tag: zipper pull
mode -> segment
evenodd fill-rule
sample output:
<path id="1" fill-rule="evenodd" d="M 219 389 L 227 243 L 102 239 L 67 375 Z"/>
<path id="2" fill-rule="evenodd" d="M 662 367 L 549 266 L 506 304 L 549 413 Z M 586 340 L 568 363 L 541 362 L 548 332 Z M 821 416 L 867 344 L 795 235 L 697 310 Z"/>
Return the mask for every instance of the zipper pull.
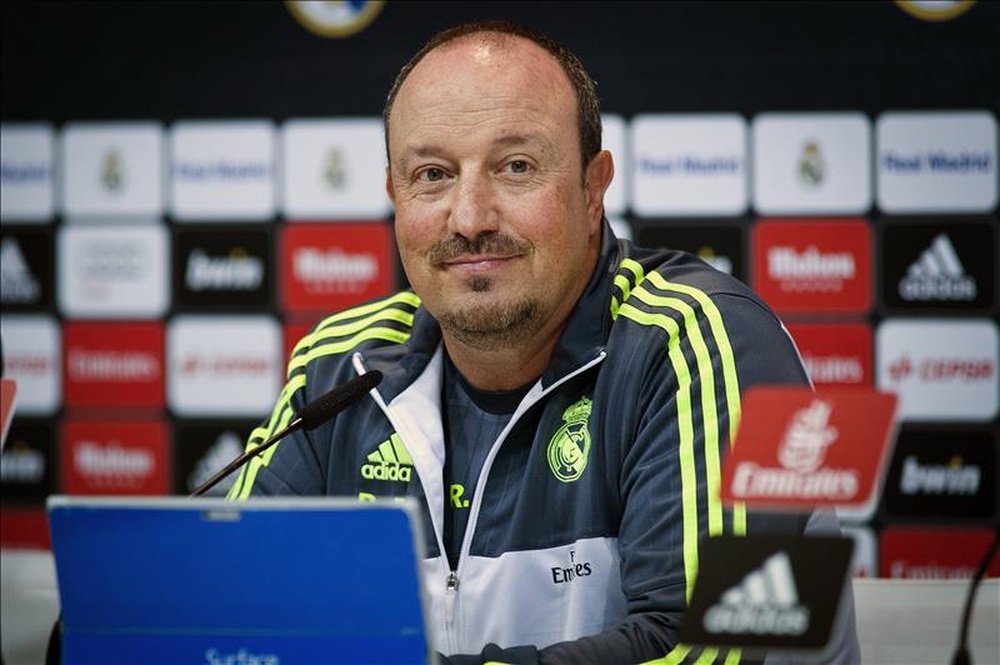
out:
<path id="1" fill-rule="evenodd" d="M 446 620 L 449 624 L 453 623 L 455 607 L 455 602 L 460 584 L 459 578 L 455 570 L 449 572 L 446 585 L 446 595 L 445 599 L 446 605 Z"/>

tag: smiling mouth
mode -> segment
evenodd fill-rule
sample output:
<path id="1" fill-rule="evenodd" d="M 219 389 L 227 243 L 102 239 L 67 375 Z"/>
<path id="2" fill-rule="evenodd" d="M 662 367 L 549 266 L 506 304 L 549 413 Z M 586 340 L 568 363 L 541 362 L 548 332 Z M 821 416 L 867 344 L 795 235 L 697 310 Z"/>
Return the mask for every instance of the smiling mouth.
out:
<path id="1" fill-rule="evenodd" d="M 440 263 L 438 266 L 444 269 L 455 269 L 463 271 L 486 271 L 505 266 L 521 255 L 475 255 L 473 256 L 460 256 L 449 259 Z"/>

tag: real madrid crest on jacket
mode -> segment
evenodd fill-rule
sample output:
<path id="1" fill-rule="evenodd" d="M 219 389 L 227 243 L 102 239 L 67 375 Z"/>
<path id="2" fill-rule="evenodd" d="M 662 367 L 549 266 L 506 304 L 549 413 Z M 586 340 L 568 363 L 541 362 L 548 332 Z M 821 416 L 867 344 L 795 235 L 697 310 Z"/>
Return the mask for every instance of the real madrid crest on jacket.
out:
<path id="1" fill-rule="evenodd" d="M 479 653 L 487 642 L 506 648 L 534 644 L 541 662 L 589 663 L 644 662 L 672 654 L 670 663 L 695 655 L 676 643 L 678 622 L 690 595 L 698 565 L 699 538 L 705 534 L 742 533 L 755 528 L 757 517 L 723 509 L 717 497 L 721 461 L 740 413 L 740 391 L 755 383 L 805 383 L 807 379 L 781 323 L 746 286 L 685 253 L 645 249 L 615 239 L 606 223 L 601 257 L 545 372 L 526 393 L 486 454 L 472 494 L 456 504 L 442 476 L 446 449 L 441 402 L 444 359 L 439 326 L 410 291 L 329 316 L 298 344 L 289 363 L 287 383 L 270 418 L 250 436 L 254 446 L 287 423 L 295 411 L 330 388 L 373 368 L 385 376 L 372 394 L 320 428 L 286 439 L 245 468 L 230 497 L 283 493 L 346 495 L 362 498 L 412 496 L 424 505 L 428 556 L 424 565 L 435 648 L 445 654 Z M 455 567 L 449 565 L 444 527 L 451 505 L 467 506 L 468 519 Z M 801 528 L 800 520 L 786 520 L 784 528 Z"/>

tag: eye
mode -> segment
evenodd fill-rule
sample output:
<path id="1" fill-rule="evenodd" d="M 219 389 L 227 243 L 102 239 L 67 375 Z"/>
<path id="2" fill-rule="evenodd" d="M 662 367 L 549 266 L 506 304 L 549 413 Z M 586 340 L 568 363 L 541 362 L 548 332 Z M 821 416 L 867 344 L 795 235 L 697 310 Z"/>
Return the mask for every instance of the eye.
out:
<path id="1" fill-rule="evenodd" d="M 526 160 L 515 159 L 509 162 L 507 166 L 512 173 L 524 173 L 529 172 L 530 166 Z"/>
<path id="2" fill-rule="evenodd" d="M 422 170 L 418 173 L 418 179 L 428 182 L 438 182 L 443 181 L 446 175 L 443 169 L 436 167 L 429 167 Z"/>

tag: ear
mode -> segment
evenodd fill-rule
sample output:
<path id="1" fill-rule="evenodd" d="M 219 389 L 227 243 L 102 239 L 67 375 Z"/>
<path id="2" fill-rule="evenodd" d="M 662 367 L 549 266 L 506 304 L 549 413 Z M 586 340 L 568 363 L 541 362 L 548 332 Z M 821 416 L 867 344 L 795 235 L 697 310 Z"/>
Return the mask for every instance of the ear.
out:
<path id="1" fill-rule="evenodd" d="M 593 157 L 587 167 L 584 185 L 586 192 L 586 202 L 588 218 L 593 228 L 599 227 L 604 210 L 603 198 L 614 176 L 614 165 L 611 153 L 606 150 L 602 150 Z"/>
<path id="2" fill-rule="evenodd" d="M 387 164 L 386 169 L 386 175 L 385 186 L 387 195 L 391 203 L 395 206 L 395 196 L 392 177 L 391 171 L 389 166 Z"/>

